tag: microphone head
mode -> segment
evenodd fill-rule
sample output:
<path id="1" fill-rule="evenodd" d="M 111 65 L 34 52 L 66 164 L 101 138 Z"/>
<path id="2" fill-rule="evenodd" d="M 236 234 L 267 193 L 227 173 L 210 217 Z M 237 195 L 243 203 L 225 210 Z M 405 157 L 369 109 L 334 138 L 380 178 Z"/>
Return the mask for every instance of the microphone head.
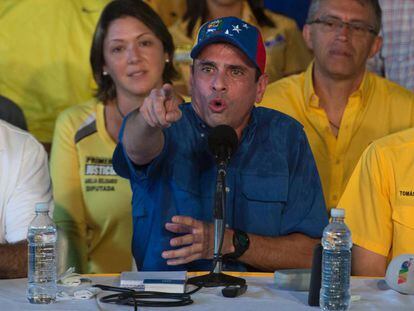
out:
<path id="1" fill-rule="evenodd" d="M 390 263 L 387 268 L 385 279 L 388 286 L 398 292 L 406 294 L 414 294 L 414 254 L 405 254 L 394 258 Z"/>
<path id="2" fill-rule="evenodd" d="M 225 125 L 218 125 L 212 129 L 209 135 L 208 140 L 208 145 L 211 152 L 216 158 L 218 162 L 223 161 L 227 162 L 229 158 L 233 155 L 237 148 L 238 144 L 238 139 L 237 135 L 235 131 L 231 126 Z"/>

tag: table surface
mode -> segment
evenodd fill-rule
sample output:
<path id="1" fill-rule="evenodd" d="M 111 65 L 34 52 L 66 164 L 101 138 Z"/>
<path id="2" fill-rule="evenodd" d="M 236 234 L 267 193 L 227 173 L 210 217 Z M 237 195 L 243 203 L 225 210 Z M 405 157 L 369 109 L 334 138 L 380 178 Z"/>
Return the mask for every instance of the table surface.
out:
<path id="1" fill-rule="evenodd" d="M 248 289 L 244 295 L 237 298 L 226 298 L 222 297 L 220 288 L 204 288 L 192 296 L 194 303 L 186 307 L 179 307 L 191 310 L 253 310 L 257 311 L 276 310 L 318 310 L 318 307 L 308 307 L 307 302 L 308 292 L 279 290 L 275 288 L 273 274 L 241 274 L 247 279 Z M 20 310 L 133 310 L 133 307 L 100 303 L 99 298 L 110 293 L 108 292 L 101 292 L 97 298 L 86 300 L 75 300 L 59 301 L 50 305 L 38 305 L 30 304 L 26 298 L 26 287 L 27 279 L 14 279 L 10 280 L 0 280 L 0 309 L 9 311 Z M 385 287 L 383 279 L 351 278 L 351 289 L 352 295 L 357 295 L 361 297 L 359 301 L 352 302 L 350 310 L 414 310 L 414 296 L 400 294 Z M 119 286 L 119 275 L 103 275 L 101 276 L 90 276 L 94 284 L 101 284 Z M 138 310 L 167 310 L 164 308 L 153 308 L 145 307 Z M 177 310 L 180 308 L 168 308 Z"/>

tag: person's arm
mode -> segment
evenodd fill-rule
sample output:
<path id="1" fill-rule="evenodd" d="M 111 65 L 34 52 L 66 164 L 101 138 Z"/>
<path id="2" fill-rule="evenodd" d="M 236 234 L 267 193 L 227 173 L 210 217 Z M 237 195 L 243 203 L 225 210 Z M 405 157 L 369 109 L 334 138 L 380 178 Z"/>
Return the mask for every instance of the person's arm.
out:
<path id="1" fill-rule="evenodd" d="M 22 155 L 16 155 L 15 161 L 20 161 L 19 169 L 15 172 L 17 176 L 16 184 L 5 208 L 5 237 L 7 244 L 0 244 L 0 278 L 11 278 L 26 277 L 27 273 L 27 244 L 25 241 L 29 225 L 35 215 L 34 208 L 36 203 L 43 202 L 51 203 L 51 187 L 46 153 L 42 146 L 31 136 L 25 140 Z"/>
<path id="2" fill-rule="evenodd" d="M 268 237 L 251 234 L 249 234 L 250 245 L 248 249 L 238 260 L 242 262 L 264 271 L 273 271 L 277 269 L 298 268 L 309 268 L 311 265 L 313 248 L 320 240 L 310 238 L 303 234 L 297 233 L 293 233 L 286 236 L 276 237 Z M 214 251 L 214 225 L 199 221 L 187 216 L 174 216 L 171 222 L 166 224 L 166 229 L 176 233 L 187 233 L 185 235 L 171 239 L 170 243 L 172 247 L 183 246 L 182 248 L 163 252 L 161 256 L 167 260 L 167 265 L 175 265 L 184 264 L 198 259 L 207 258 L 212 258 Z M 233 230 L 226 228 L 224 239 L 222 253 L 227 254 L 234 252 L 233 239 Z"/>
<path id="3" fill-rule="evenodd" d="M 87 233 L 87 228 L 85 212 L 85 203 L 83 198 L 80 171 L 79 157 L 74 139 L 76 129 L 72 123 L 67 113 L 63 112 L 57 119 L 54 135 L 50 163 L 55 207 L 53 218 L 58 228 L 58 233 L 59 245 L 67 245 L 60 252 L 60 261 L 61 271 L 65 270 L 69 267 L 74 267 L 77 273 L 87 273 L 88 252 Z"/>
<path id="4" fill-rule="evenodd" d="M 249 233 L 250 247 L 238 260 L 261 270 L 270 271 L 286 268 L 302 268 L 311 266 L 313 249 L 322 234 L 323 229 L 328 223 L 328 219 L 318 173 L 311 151 L 304 132 L 298 129 L 298 125 L 290 126 L 286 123 L 287 130 L 285 143 L 293 141 L 297 143 L 291 145 L 287 154 L 289 165 L 289 192 L 280 227 L 280 237 L 261 236 Z M 167 259 L 167 264 L 173 265 L 180 264 L 203 258 L 211 258 L 214 240 L 213 235 L 214 230 L 212 224 L 203 223 L 190 217 L 180 216 L 174 216 L 171 222 L 166 224 L 166 229 L 175 233 L 188 233 L 182 236 L 171 239 L 171 246 L 182 246 L 182 248 L 163 252 L 162 256 Z M 223 245 L 223 254 L 234 252 L 233 239 L 233 233 L 232 229 L 226 229 Z M 275 145 L 282 144 L 279 140 Z"/>
<path id="5" fill-rule="evenodd" d="M 238 260 L 264 271 L 273 271 L 278 269 L 301 268 L 311 268 L 313 250 L 315 245 L 321 240 L 319 239 L 313 239 L 301 233 L 293 233 L 286 236 L 274 237 L 268 237 L 249 234 L 250 244 L 249 248 Z"/>
<path id="6" fill-rule="evenodd" d="M 365 150 L 356 166 L 344 192 L 339 202 L 338 206 L 345 209 L 345 222 L 351 230 L 354 245 L 352 251 L 352 274 L 366 276 L 384 276 L 386 268 L 386 259 L 392 247 L 393 236 L 392 209 L 390 195 L 390 185 L 395 184 L 394 175 L 394 171 L 381 153 L 377 151 L 375 143 L 373 143 Z"/>
<path id="7" fill-rule="evenodd" d="M 122 140 L 126 153 L 133 163 L 137 165 L 145 165 L 149 163 L 161 153 L 164 145 L 164 137 L 162 129 L 168 127 L 181 118 L 181 112 L 178 106 L 183 100 L 175 94 L 171 85 L 167 84 L 160 89 L 153 89 L 150 94 L 144 101 L 143 105 L 137 110 L 131 113 L 126 121 L 124 133 Z"/>
<path id="8" fill-rule="evenodd" d="M 23 278 L 27 277 L 27 242 L 21 242 L 10 244 L 0 244 L 0 279 L 19 278 Z"/>
<path id="9" fill-rule="evenodd" d="M 387 266 L 387 259 L 386 257 L 368 250 L 359 246 L 354 244 L 352 250 L 352 275 L 359 276 L 378 276 L 383 277 L 385 274 Z"/>

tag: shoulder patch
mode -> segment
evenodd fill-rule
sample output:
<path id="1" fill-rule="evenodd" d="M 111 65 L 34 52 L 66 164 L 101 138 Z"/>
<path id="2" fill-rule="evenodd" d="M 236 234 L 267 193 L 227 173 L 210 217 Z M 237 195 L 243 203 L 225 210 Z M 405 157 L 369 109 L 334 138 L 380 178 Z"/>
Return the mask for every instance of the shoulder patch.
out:
<path id="1" fill-rule="evenodd" d="M 88 118 L 88 119 L 79 129 L 76 133 L 74 138 L 75 144 L 77 143 L 88 136 L 89 136 L 97 132 L 96 120 L 93 116 L 93 118 Z"/>

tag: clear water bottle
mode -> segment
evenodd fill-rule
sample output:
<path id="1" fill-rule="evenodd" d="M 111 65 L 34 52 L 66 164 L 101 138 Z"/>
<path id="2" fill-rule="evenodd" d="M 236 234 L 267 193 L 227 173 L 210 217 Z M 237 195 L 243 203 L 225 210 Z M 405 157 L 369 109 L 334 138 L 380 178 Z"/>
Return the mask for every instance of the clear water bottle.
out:
<path id="1" fill-rule="evenodd" d="M 36 216 L 31 223 L 28 230 L 28 280 L 27 297 L 30 303 L 43 304 L 53 303 L 56 299 L 57 289 L 57 266 L 56 253 L 57 231 L 54 223 L 48 214 L 49 210 L 49 203 L 38 203 L 35 207 Z"/>
<path id="2" fill-rule="evenodd" d="M 339 209 L 331 209 L 331 223 L 323 230 L 322 244 L 323 248 L 322 259 L 322 277 L 320 297 L 320 306 L 322 310 L 348 310 L 350 305 L 350 285 L 351 263 L 351 246 L 352 248 L 351 232 L 344 222 L 345 210 Z"/>

